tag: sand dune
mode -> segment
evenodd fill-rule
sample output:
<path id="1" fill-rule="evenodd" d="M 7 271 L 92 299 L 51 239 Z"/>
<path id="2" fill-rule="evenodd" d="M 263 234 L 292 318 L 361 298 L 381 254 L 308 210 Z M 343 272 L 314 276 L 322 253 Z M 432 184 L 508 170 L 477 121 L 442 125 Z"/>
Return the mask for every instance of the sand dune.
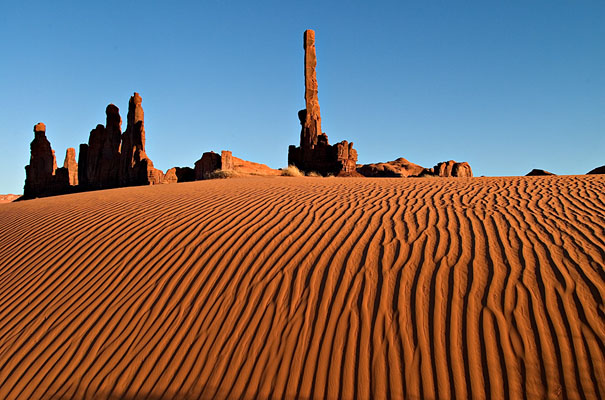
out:
<path id="1" fill-rule="evenodd" d="M 318 398 L 346 399 L 393 398 L 605 398 L 605 176 L 568 177 L 361 179 L 269 177 L 208 181 L 83 193 L 2 205 L 0 213 L 0 399 Z"/>

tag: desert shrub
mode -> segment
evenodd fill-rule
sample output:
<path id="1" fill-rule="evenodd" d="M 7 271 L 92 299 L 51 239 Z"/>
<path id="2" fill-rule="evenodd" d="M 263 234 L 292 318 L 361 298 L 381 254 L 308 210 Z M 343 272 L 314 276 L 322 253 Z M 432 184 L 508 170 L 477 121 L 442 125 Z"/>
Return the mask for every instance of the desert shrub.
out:
<path id="1" fill-rule="evenodd" d="M 282 176 L 299 177 L 304 176 L 304 175 L 297 167 L 293 165 L 289 165 L 287 168 L 282 169 L 281 174 Z"/>
<path id="2" fill-rule="evenodd" d="M 236 171 L 230 170 L 216 170 L 211 172 L 204 175 L 205 180 L 206 179 L 222 179 L 231 178 L 239 176 L 239 175 Z"/>
<path id="3" fill-rule="evenodd" d="M 322 177 L 322 175 L 314 171 L 311 171 L 306 174 L 307 177 Z"/>

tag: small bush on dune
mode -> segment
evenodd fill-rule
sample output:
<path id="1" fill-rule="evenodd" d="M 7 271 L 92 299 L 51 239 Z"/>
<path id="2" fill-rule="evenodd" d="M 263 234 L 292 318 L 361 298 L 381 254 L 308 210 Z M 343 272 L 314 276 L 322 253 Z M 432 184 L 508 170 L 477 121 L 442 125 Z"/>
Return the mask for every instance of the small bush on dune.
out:
<path id="1" fill-rule="evenodd" d="M 307 177 L 322 177 L 322 175 L 314 171 L 311 171 L 306 174 Z"/>
<path id="2" fill-rule="evenodd" d="M 289 165 L 287 168 L 282 169 L 281 174 L 281 176 L 300 177 L 305 175 L 298 169 L 298 168 L 293 165 Z"/>
<path id="3" fill-rule="evenodd" d="M 216 170 L 211 172 L 204 175 L 205 180 L 206 179 L 223 179 L 236 177 L 240 175 L 240 174 L 235 171 L 229 170 Z"/>

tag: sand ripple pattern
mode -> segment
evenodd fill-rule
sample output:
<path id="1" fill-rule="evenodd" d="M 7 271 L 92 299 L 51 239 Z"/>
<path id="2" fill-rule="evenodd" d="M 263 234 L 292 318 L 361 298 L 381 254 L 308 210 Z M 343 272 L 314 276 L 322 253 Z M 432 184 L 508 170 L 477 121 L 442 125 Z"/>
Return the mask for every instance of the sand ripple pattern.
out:
<path id="1" fill-rule="evenodd" d="M 448 179 L 262 178 L 210 181 L 85 193 L 4 205 L 0 210 L 0 399 L 127 399 L 317 398 L 346 399 L 554 398 L 605 399 L 605 178 L 600 176 Z"/>

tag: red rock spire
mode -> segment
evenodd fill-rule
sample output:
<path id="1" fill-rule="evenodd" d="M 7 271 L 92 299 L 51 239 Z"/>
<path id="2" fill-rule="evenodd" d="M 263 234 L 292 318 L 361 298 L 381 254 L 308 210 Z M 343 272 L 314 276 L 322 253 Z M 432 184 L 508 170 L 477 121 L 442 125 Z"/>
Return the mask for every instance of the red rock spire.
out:
<path id="1" fill-rule="evenodd" d="M 303 37 L 303 45 L 305 52 L 304 62 L 305 66 L 305 95 L 306 111 L 305 115 L 301 115 L 301 123 L 304 116 L 303 129 L 301 136 L 301 147 L 307 149 L 312 148 L 317 144 L 318 136 L 322 134 L 321 127 L 321 121 L 320 108 L 318 100 L 318 85 L 316 75 L 316 65 L 317 63 L 315 45 L 315 32 L 312 30 L 305 30 Z"/>

